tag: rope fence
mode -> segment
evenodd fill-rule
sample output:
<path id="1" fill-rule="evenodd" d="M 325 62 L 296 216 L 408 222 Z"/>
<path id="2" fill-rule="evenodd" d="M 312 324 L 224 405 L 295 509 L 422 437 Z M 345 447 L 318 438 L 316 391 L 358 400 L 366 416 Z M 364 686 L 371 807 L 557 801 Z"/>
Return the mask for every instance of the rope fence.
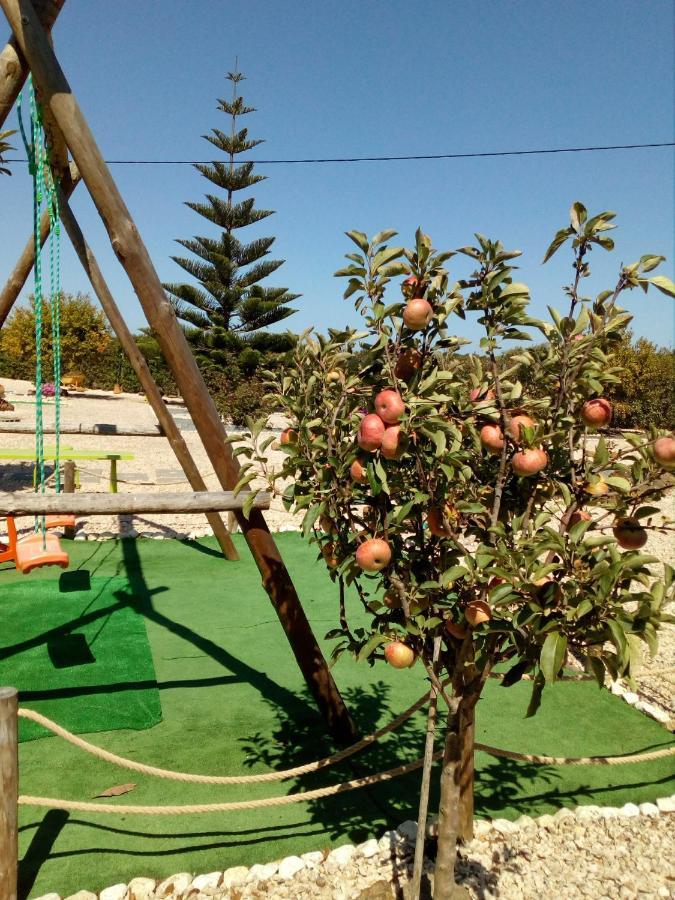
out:
<path id="1" fill-rule="evenodd" d="M 152 776 L 189 783 L 214 784 L 248 784 L 283 780 L 327 768 L 370 746 L 382 737 L 394 731 L 426 704 L 429 695 L 425 694 L 388 724 L 336 754 L 286 770 L 250 775 L 235 776 L 203 775 L 158 768 L 120 756 L 84 740 L 36 711 L 23 708 L 18 709 L 18 716 L 38 724 L 92 756 L 133 771 Z M 423 758 L 384 771 L 345 782 L 308 791 L 266 798 L 220 803 L 182 805 L 118 805 L 24 795 L 18 797 L 18 805 L 45 807 L 64 810 L 111 814 L 179 815 L 223 812 L 279 806 L 315 800 L 391 780 L 419 769 L 423 764 Z M 620 756 L 562 757 L 519 753 L 476 742 L 475 749 L 499 758 L 544 765 L 622 765 L 655 760 L 675 756 L 675 745 L 651 751 Z M 432 757 L 436 762 L 443 754 L 441 750 Z"/>

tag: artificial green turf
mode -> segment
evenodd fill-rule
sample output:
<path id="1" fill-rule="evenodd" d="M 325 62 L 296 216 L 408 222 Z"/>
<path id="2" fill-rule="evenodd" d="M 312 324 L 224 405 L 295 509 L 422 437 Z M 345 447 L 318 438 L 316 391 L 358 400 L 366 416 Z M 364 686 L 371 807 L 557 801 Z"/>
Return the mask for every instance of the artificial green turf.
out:
<path id="1" fill-rule="evenodd" d="M 88 577 L 83 570 L 63 572 L 57 582 L 33 574 L 11 584 L 3 584 L 0 602 L 0 684 L 11 684 L 18 689 L 21 703 L 43 714 L 76 733 L 89 733 L 128 728 L 149 728 L 161 721 L 161 703 L 143 615 L 135 607 L 126 577 Z M 22 741 L 43 737 L 49 733 L 34 722 L 21 720 L 19 734 Z"/>
<path id="2" fill-rule="evenodd" d="M 232 774 L 283 768 L 319 757 L 332 749 L 260 580 L 260 576 L 241 539 L 236 537 L 242 557 L 239 563 L 225 563 L 215 551 L 215 542 L 133 541 L 70 545 L 73 566 L 99 577 L 124 574 L 131 584 L 136 604 L 145 617 L 162 701 L 163 721 L 151 730 L 98 733 L 93 741 L 124 755 L 165 767 L 197 772 Z M 93 890 L 143 874 L 161 878 L 179 871 L 203 872 L 272 859 L 378 835 L 415 814 L 419 772 L 385 784 L 316 802 L 220 815 L 169 817 L 84 815 L 22 807 L 20 817 L 21 884 L 23 898 L 55 890 L 65 895 L 83 887 Z M 545 690 L 542 708 L 534 719 L 523 719 L 530 693 L 527 683 L 506 689 L 491 681 L 478 708 L 477 741 L 521 751 L 560 755 L 623 754 L 668 745 L 672 738 L 662 727 L 591 683 L 564 683 Z M 158 804 L 211 802 L 259 797 L 315 787 L 378 771 L 422 755 L 425 715 L 419 714 L 397 732 L 350 761 L 314 776 L 275 784 L 217 788 L 145 778 L 98 761 L 52 737 L 21 746 L 21 788 L 24 793 L 88 799 L 110 786 L 135 780 L 137 789 L 110 803 Z M 651 800 L 675 791 L 671 759 L 616 767 L 550 767 L 511 762 L 477 754 L 477 814 L 513 818 L 525 812 L 535 815 L 579 802 L 612 805 Z M 385 723 L 424 692 L 422 667 L 398 672 L 378 663 L 375 669 L 343 657 L 333 673 L 359 727 L 365 734 Z M 277 539 L 316 633 L 320 637 L 337 622 L 337 590 L 299 535 L 280 535 Z M 358 601 L 348 596 L 348 615 L 358 620 Z M 3 584 L 17 579 L 2 573 Z"/>

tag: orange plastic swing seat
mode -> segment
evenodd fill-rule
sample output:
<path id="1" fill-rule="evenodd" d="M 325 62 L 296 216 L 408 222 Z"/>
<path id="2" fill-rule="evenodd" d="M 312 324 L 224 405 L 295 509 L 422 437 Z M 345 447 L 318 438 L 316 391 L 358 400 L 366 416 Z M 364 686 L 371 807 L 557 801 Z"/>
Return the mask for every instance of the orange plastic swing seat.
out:
<path id="1" fill-rule="evenodd" d="M 75 528 L 76 526 L 76 519 L 74 515 L 62 514 L 60 515 L 47 515 L 46 518 L 45 527 L 48 529 Z"/>
<path id="2" fill-rule="evenodd" d="M 24 574 L 29 574 L 33 569 L 45 566 L 55 565 L 65 569 L 69 564 L 68 554 L 62 550 L 59 538 L 53 534 L 44 534 L 36 533 L 21 539 L 16 543 L 15 556 L 15 567 Z"/>

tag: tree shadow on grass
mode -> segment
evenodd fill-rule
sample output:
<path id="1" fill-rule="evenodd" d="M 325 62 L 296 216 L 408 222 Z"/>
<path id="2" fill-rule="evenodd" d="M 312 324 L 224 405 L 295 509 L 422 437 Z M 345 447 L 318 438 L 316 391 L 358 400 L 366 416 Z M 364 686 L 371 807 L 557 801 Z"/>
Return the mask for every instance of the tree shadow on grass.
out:
<path id="1" fill-rule="evenodd" d="M 406 820 L 417 818 L 421 773 L 419 769 L 408 774 L 370 786 L 312 801 L 309 806 L 311 821 L 319 823 L 332 840 L 345 837 L 358 843 Z M 330 767 L 291 780 L 292 787 L 288 792 L 306 791 L 380 772 L 420 758 L 424 752 L 426 711 L 424 707 L 391 733 L 366 749 Z M 274 707 L 277 723 L 272 735 L 259 733 L 242 740 L 248 765 L 282 771 L 332 754 L 335 750 L 319 717 L 297 716 L 287 709 Z M 485 814 L 487 805 L 490 809 L 510 807 L 522 799 L 528 783 L 536 776 L 538 782 L 553 783 L 557 777 L 553 767 L 499 760 L 498 765 L 485 767 L 478 773 L 476 809 L 478 814 Z M 365 687 L 347 689 L 343 695 L 359 732 L 366 736 L 402 712 L 388 685 L 379 680 Z M 430 816 L 436 813 L 439 798 L 438 787 L 440 766 L 438 762 L 434 768 L 429 806 Z M 444 720 L 441 712 L 436 748 L 441 749 L 443 742 Z M 489 803 L 481 804 L 482 795 L 489 799 Z"/>

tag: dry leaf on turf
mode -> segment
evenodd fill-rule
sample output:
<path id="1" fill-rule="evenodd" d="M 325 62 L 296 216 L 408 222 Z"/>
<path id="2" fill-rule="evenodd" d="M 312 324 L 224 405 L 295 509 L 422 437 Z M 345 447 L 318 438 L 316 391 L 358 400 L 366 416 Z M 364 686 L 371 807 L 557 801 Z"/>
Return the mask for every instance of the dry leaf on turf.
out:
<path id="1" fill-rule="evenodd" d="M 108 797 L 117 796 L 128 793 L 136 787 L 136 783 L 128 783 L 120 785 L 113 786 L 94 796 L 97 797 Z"/>

